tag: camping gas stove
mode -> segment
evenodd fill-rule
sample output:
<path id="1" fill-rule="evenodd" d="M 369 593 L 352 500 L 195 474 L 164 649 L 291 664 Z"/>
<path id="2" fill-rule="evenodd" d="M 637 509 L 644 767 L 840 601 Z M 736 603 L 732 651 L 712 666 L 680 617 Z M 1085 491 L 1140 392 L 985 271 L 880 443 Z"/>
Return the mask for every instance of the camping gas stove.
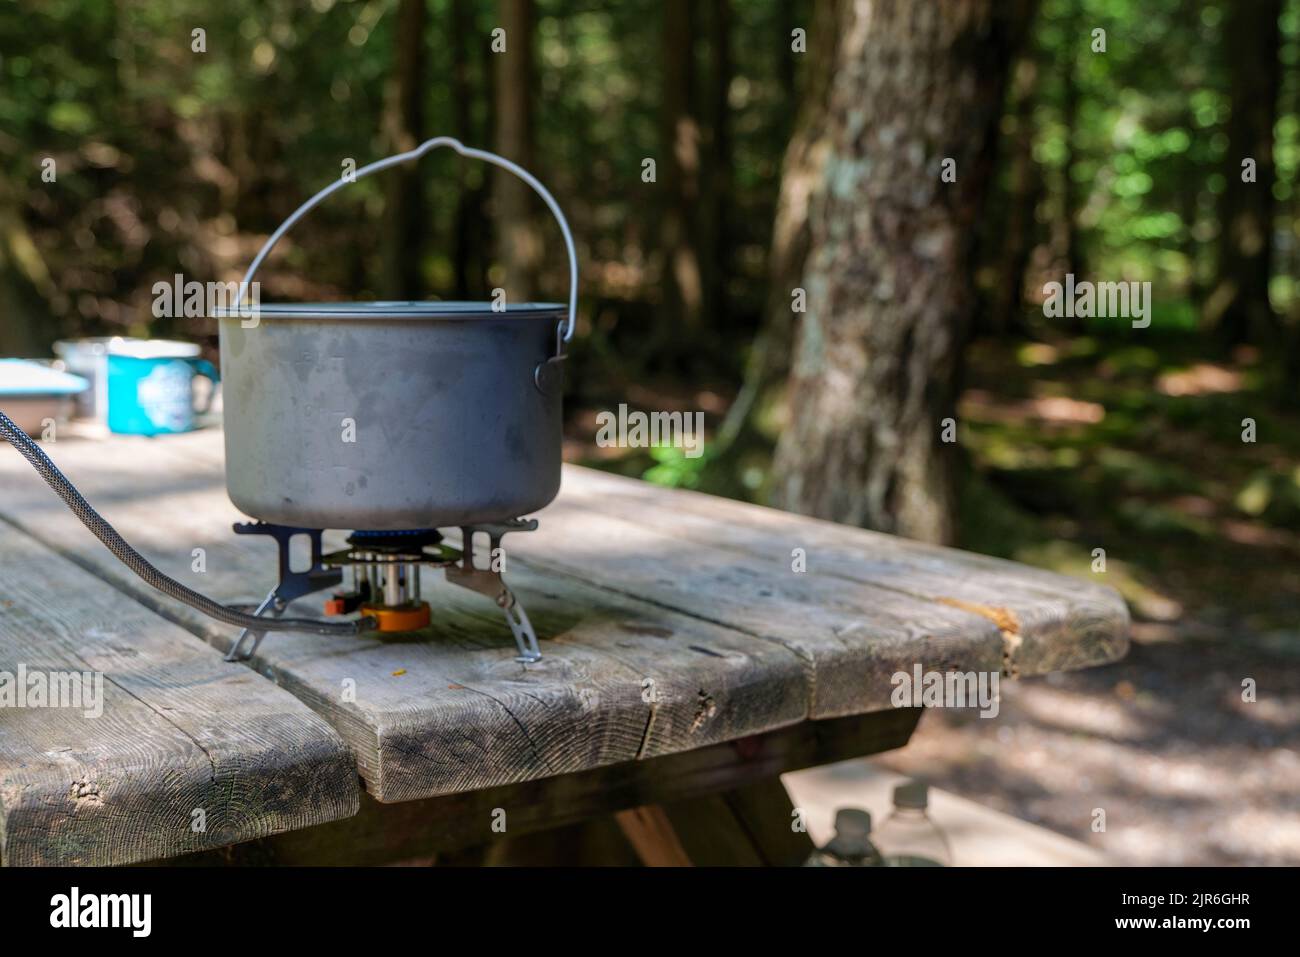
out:
<path id="1" fill-rule="evenodd" d="M 415 632 L 430 625 L 432 616 L 429 604 L 421 598 L 421 569 L 442 569 L 448 582 L 490 597 L 502 611 L 518 648 L 517 662 L 533 663 L 541 657 L 535 633 L 523 608 L 502 577 L 499 560 L 501 539 L 508 532 L 536 530 L 538 521 L 515 519 L 505 522 L 460 527 L 462 548 L 447 546 L 439 529 L 355 531 L 347 537 L 348 548 L 325 553 L 322 544 L 323 530 L 259 522 L 234 524 L 236 534 L 266 535 L 276 540 L 279 552 L 279 581 L 253 613 L 260 617 L 279 618 L 293 600 L 328 589 L 335 589 L 325 603 L 326 616 L 356 613 L 376 619 L 378 633 Z M 225 658 L 230 661 L 245 660 L 254 655 L 265 633 L 249 628 L 242 630 Z M 307 536 L 311 546 L 310 568 L 295 572 L 290 563 L 290 542 L 297 536 Z M 478 536 L 486 536 L 489 545 L 487 565 L 476 564 L 473 544 Z"/>

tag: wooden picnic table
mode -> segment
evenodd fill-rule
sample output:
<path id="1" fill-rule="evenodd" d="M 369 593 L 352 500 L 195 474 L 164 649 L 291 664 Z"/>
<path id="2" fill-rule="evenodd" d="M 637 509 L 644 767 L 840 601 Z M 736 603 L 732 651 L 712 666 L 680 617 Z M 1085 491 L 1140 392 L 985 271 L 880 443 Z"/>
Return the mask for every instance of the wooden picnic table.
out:
<path id="1" fill-rule="evenodd" d="M 989 558 L 566 465 L 559 500 L 538 514 L 540 530 L 507 538 L 507 578 L 540 634 L 543 660 L 522 666 L 500 612 L 490 601 L 425 574 L 435 622 L 424 634 L 402 640 L 271 633 L 245 665 L 222 661 L 235 632 L 148 588 L 96 541 L 13 449 L 0 449 L 0 673 L 25 668 L 102 671 L 106 688 L 102 717 L 61 709 L 0 709 L 0 862 L 7 864 L 114 864 L 174 858 L 306 863 L 503 859 L 492 850 L 534 832 L 616 816 L 622 831 L 644 862 L 794 863 L 809 850 L 777 775 L 904 745 L 920 712 L 891 706 L 892 674 L 912 670 L 994 671 L 1013 677 L 1098 665 L 1121 657 L 1128 647 L 1125 603 L 1107 586 Z M 241 516 L 225 496 L 221 432 L 211 428 L 162 438 L 63 439 L 46 447 L 50 456 L 122 535 L 166 573 L 222 602 L 256 605 L 277 578 L 276 549 L 269 539 L 231 534 Z M 294 605 L 295 614 L 318 614 L 320 595 Z"/>

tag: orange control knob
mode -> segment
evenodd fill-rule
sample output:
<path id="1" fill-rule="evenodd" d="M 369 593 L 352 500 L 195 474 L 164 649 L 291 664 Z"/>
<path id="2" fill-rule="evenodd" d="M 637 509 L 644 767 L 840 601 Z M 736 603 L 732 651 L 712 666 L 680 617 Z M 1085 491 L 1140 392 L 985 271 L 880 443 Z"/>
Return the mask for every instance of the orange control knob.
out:
<path id="1" fill-rule="evenodd" d="M 375 617 L 379 624 L 378 630 L 382 632 L 404 632 L 417 630 L 429 626 L 431 619 L 430 606 L 424 602 L 416 604 L 394 607 L 362 605 L 359 611 L 365 616 Z"/>

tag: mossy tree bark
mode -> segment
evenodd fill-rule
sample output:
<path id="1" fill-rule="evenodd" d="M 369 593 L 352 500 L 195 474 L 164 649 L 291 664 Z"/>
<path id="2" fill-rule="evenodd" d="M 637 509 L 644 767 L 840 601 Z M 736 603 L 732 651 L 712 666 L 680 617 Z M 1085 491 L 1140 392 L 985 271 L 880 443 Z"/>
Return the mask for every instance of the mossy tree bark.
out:
<path id="1" fill-rule="evenodd" d="M 807 296 L 789 388 L 792 419 L 779 440 L 774 469 L 774 501 L 787 509 L 931 541 L 950 542 L 955 534 L 955 445 L 942 441 L 943 419 L 953 415 L 961 352 L 972 303 L 970 264 L 971 236 L 985 196 L 992 156 L 994 121 L 1001 108 L 1011 53 L 1016 5 L 984 0 L 882 0 L 871 4 L 845 3 L 840 11 L 839 44 L 828 109 L 829 141 L 820 190 L 809 217 L 810 249 L 803 281 Z M 942 180 L 945 160 L 955 160 L 955 182 Z"/>

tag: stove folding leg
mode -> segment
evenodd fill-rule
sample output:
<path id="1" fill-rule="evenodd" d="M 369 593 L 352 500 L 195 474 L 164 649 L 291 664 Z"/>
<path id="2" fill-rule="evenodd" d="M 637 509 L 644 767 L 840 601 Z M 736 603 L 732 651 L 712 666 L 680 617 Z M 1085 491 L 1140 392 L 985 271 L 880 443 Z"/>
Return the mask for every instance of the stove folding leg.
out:
<path id="1" fill-rule="evenodd" d="M 253 657 L 265 635 L 266 631 L 256 631 L 246 628 L 241 630 L 224 659 L 229 662 L 247 661 Z M 278 586 L 273 588 L 254 613 L 258 617 L 265 617 L 280 618 L 288 606 L 288 602 L 279 597 Z M 246 655 L 241 653 L 241 647 L 251 635 L 252 643 Z"/>
<path id="2" fill-rule="evenodd" d="M 514 531 L 532 531 L 538 526 L 536 520 L 516 520 L 508 522 L 462 527 L 462 544 L 460 561 L 446 566 L 445 575 L 449 582 L 472 590 L 492 599 L 502 610 L 517 646 L 519 653 L 515 660 L 527 664 L 535 663 L 542 658 L 535 631 L 524 609 L 505 582 L 502 573 L 492 567 L 492 559 L 497 552 L 504 534 Z M 477 566 L 474 556 L 474 537 L 476 533 L 485 533 L 489 540 L 489 567 Z"/>
<path id="3" fill-rule="evenodd" d="M 257 617 L 281 618 L 291 602 L 306 595 L 331 587 L 342 581 L 342 572 L 324 567 L 322 542 L 323 530 L 275 525 L 270 523 L 255 522 L 251 523 L 235 523 L 232 527 L 235 534 L 268 536 L 276 540 L 279 560 L 279 581 L 254 612 Z M 255 654 L 266 633 L 246 628 L 241 631 L 224 659 L 228 661 L 246 661 Z M 297 536 L 306 536 L 310 542 L 311 564 L 307 571 L 294 571 L 291 566 L 291 542 Z M 242 653 L 243 644 L 251 637 L 252 643 L 247 653 Z"/>
<path id="4" fill-rule="evenodd" d="M 522 663 L 534 663 L 542 659 L 536 634 L 523 607 L 502 579 L 502 591 L 496 600 L 505 616 L 520 653 L 515 660 Z"/>

